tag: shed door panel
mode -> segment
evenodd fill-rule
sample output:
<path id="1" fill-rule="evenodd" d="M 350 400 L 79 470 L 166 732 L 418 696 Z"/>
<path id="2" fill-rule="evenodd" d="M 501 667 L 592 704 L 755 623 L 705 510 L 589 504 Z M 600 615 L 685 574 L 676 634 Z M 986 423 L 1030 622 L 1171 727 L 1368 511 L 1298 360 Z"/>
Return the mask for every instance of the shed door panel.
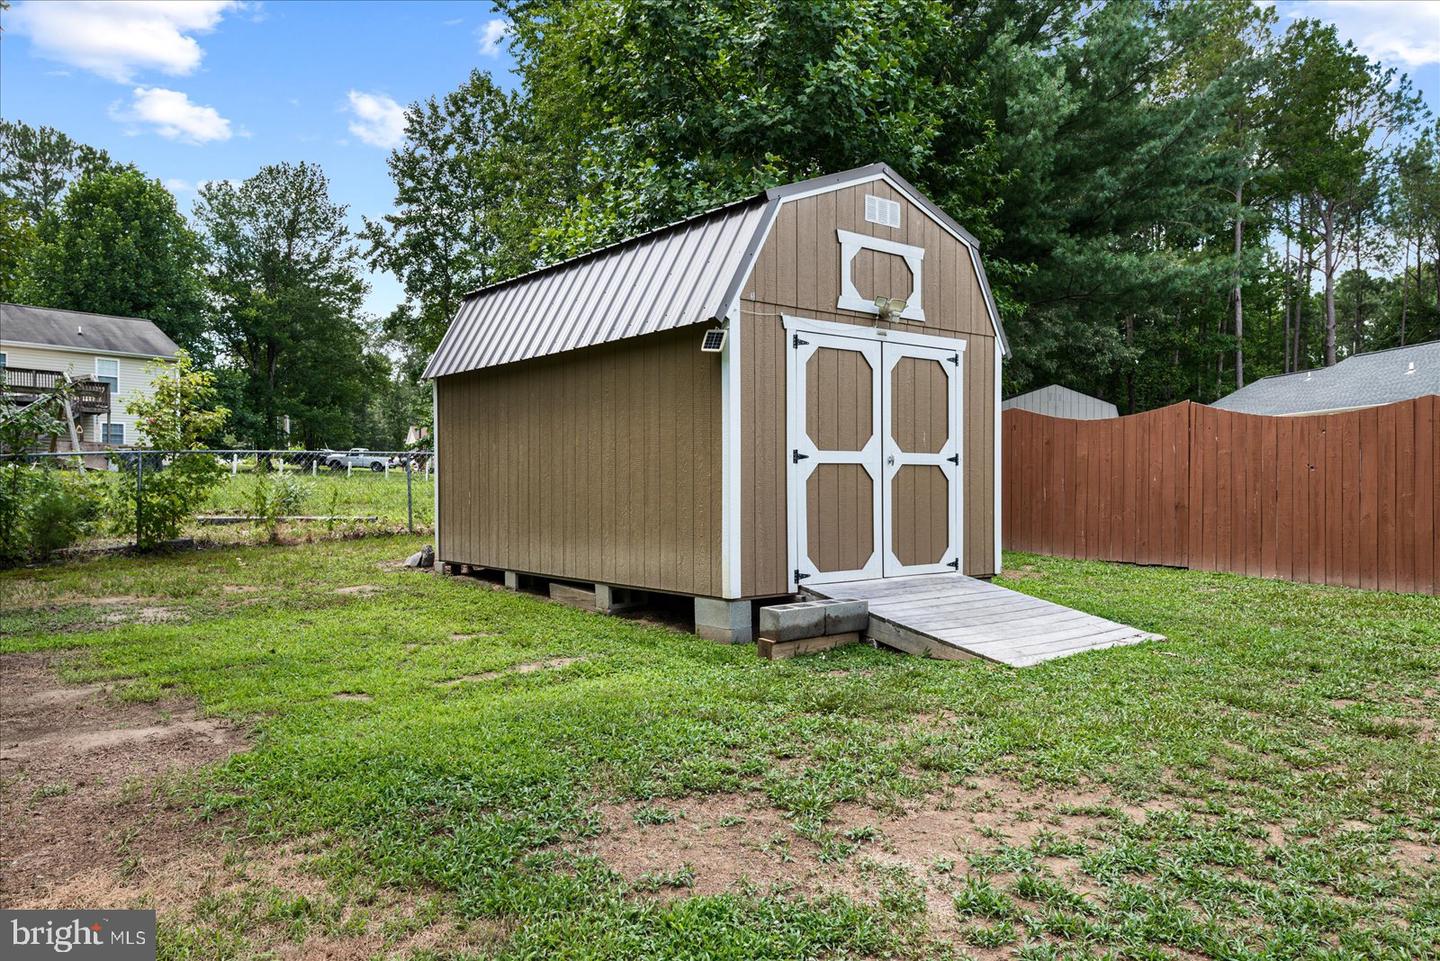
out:
<path id="1" fill-rule="evenodd" d="M 960 368 L 958 351 L 808 332 L 790 336 L 788 402 L 790 535 L 796 585 L 958 570 L 961 548 Z"/>
<path id="2" fill-rule="evenodd" d="M 883 408 L 885 412 L 884 465 L 885 577 L 957 570 L 960 553 L 960 371 L 958 351 L 891 343 L 884 344 Z"/>
<path id="3" fill-rule="evenodd" d="M 790 487 L 798 571 L 808 583 L 877 577 L 883 573 L 881 490 L 881 414 L 879 382 L 882 358 L 879 345 L 848 339 L 809 334 L 792 342 L 789 414 L 791 445 Z"/>

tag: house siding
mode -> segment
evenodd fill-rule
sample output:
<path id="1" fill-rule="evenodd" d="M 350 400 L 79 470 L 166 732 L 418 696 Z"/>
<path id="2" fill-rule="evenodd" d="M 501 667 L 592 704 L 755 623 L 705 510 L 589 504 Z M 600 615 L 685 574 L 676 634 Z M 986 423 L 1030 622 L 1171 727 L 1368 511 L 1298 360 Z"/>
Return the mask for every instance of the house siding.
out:
<path id="1" fill-rule="evenodd" d="M 715 596 L 722 595 L 721 546 L 721 377 L 719 356 L 699 351 L 700 330 L 693 327 L 437 379 L 440 551 L 442 561 L 663 592 Z"/>
<path id="2" fill-rule="evenodd" d="M 143 358 L 102 354 L 92 354 L 0 342 L 0 353 L 6 354 L 6 365 L 10 367 L 62 371 L 75 378 L 96 376 L 96 358 L 112 359 L 118 362 L 117 390 L 112 393 L 110 423 L 124 425 L 126 446 L 137 446 L 140 442 L 136 419 L 125 410 L 126 404 L 138 396 L 149 394 L 153 388 L 155 372 L 147 368 L 153 361 Z M 81 417 L 85 441 L 101 441 L 101 427 L 106 421 L 105 415 Z"/>

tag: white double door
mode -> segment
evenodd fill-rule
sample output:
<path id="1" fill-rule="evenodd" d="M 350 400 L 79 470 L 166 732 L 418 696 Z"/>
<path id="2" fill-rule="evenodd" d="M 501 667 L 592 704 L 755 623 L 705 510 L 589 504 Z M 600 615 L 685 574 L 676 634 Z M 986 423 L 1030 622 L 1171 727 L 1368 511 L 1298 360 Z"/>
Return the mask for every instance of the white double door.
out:
<path id="1" fill-rule="evenodd" d="M 797 585 L 959 570 L 962 545 L 961 396 L 961 349 L 947 345 L 919 344 L 871 336 L 853 337 L 801 329 L 786 331 L 789 359 L 787 401 L 789 455 L 788 496 L 793 583 Z"/>

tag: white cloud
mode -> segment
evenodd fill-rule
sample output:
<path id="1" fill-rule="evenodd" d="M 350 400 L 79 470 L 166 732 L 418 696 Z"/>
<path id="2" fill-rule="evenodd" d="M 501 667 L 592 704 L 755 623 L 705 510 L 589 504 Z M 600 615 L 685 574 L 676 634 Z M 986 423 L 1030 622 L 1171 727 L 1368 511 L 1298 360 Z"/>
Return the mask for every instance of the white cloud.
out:
<path id="1" fill-rule="evenodd" d="M 405 123 L 404 108 L 388 95 L 351 90 L 348 94 L 349 108 L 353 117 L 348 126 L 349 132 L 365 143 L 386 149 L 394 149 L 404 140 Z"/>
<path id="2" fill-rule="evenodd" d="M 118 82 L 129 82 L 138 70 L 155 69 L 173 75 L 186 75 L 198 68 L 204 52 L 191 34 L 204 34 L 214 29 L 226 11 L 239 6 L 234 0 L 29 0 L 10 11 L 8 27 L 16 34 L 27 37 L 41 55 Z"/>
<path id="3" fill-rule="evenodd" d="M 489 21 L 476 29 L 476 35 L 479 41 L 480 54 L 488 56 L 498 55 L 501 51 L 501 45 L 510 32 L 510 24 L 504 19 L 497 18 Z"/>
<path id="4" fill-rule="evenodd" d="M 163 181 L 164 186 L 173 193 L 178 193 L 191 191 L 195 189 L 194 185 L 188 181 L 181 178 L 168 178 Z"/>
<path id="5" fill-rule="evenodd" d="M 1311 0 L 1287 5 L 1285 12 L 1289 17 L 1312 17 L 1334 23 L 1342 37 L 1352 40 L 1362 52 L 1373 58 L 1405 70 L 1440 63 L 1440 0 Z"/>
<path id="6" fill-rule="evenodd" d="M 135 126 L 148 125 L 163 137 L 195 144 L 231 139 L 232 133 L 230 121 L 224 118 L 212 107 L 193 104 L 185 93 L 161 88 L 136 87 L 133 91 L 131 105 L 123 109 L 118 103 L 110 109 L 112 119 Z"/>

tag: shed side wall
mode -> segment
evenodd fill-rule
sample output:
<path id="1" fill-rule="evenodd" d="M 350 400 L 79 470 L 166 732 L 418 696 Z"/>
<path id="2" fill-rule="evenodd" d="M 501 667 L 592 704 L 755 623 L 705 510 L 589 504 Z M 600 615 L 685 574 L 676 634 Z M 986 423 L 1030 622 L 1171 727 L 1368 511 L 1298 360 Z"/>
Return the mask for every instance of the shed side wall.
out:
<path id="1" fill-rule="evenodd" d="M 437 383 L 439 430 L 444 445 L 439 464 L 442 560 L 590 582 L 695 595 L 721 595 L 721 443 L 720 364 L 718 355 L 699 352 L 700 329 L 690 328 L 439 379 Z"/>
<path id="2" fill-rule="evenodd" d="M 885 325 L 892 329 L 965 339 L 963 411 L 964 427 L 964 572 L 976 577 L 995 574 L 995 459 L 996 391 L 995 336 L 967 247 L 883 182 L 874 182 L 790 202 L 783 205 L 742 292 L 741 505 L 742 594 L 750 597 L 784 593 L 788 588 L 786 389 L 786 347 L 781 313 L 817 320 L 875 327 L 874 314 L 837 310 L 841 282 L 838 228 L 925 248 L 921 293 L 926 323 Z M 901 203 L 902 228 L 886 228 L 863 219 L 866 193 Z M 909 273 L 890 260 L 886 277 L 855 276 L 857 287 L 900 298 Z"/>

